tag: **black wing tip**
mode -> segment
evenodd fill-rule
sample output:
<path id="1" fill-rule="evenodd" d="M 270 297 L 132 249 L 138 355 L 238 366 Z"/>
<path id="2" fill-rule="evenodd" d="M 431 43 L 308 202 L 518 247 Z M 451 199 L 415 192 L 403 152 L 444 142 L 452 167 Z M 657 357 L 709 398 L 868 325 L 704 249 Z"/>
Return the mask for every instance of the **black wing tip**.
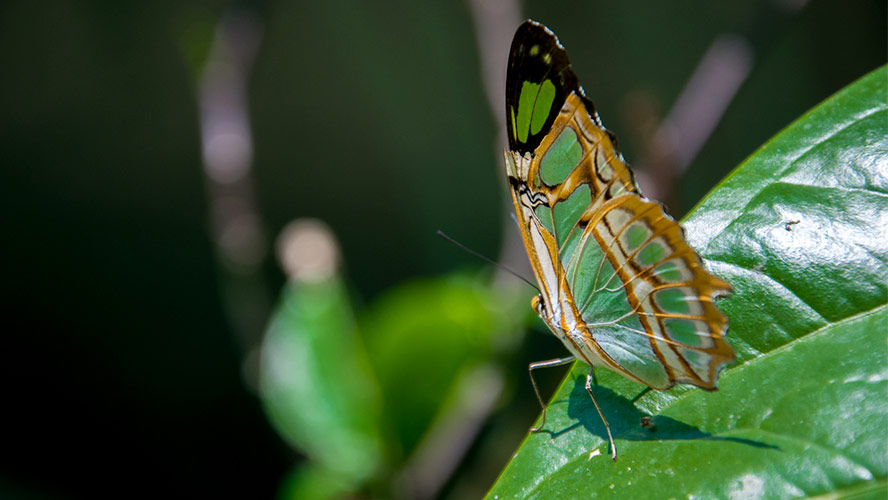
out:
<path id="1" fill-rule="evenodd" d="M 566 54 L 566 50 L 555 33 L 545 25 L 531 19 L 526 19 L 517 28 L 513 37 L 512 45 L 513 49 L 517 44 L 523 43 L 526 40 L 530 39 L 541 40 L 549 40 L 558 48 Z"/>
<path id="2" fill-rule="evenodd" d="M 525 19 L 517 28 L 512 41 L 507 68 L 506 95 L 507 125 L 509 121 L 508 111 L 510 103 L 518 99 L 518 81 L 524 78 L 536 81 L 542 81 L 546 74 L 561 75 L 558 87 L 558 101 L 562 104 L 570 92 L 574 92 L 581 97 L 593 122 L 600 127 L 604 128 L 593 103 L 587 97 L 583 88 L 574 72 L 566 49 L 556 34 L 544 24 L 531 19 Z M 534 69 L 524 66 L 526 58 L 525 49 L 536 43 L 548 48 L 554 59 L 553 65 L 547 68 L 545 74 L 534 74 Z M 522 154 L 533 153 L 539 142 L 539 138 L 535 138 L 521 145 L 509 132 L 509 148 Z M 546 122 L 551 125 L 557 110 Z"/>
<path id="3" fill-rule="evenodd" d="M 519 59 L 523 59 L 524 54 L 520 46 L 529 41 L 536 41 L 543 42 L 549 47 L 555 49 L 556 59 L 553 70 L 557 72 L 563 72 L 568 74 L 571 81 L 571 89 L 577 92 L 589 106 L 593 105 L 587 98 L 583 88 L 573 71 L 571 62 L 566 49 L 556 34 L 544 24 L 531 19 L 526 19 L 517 28 L 510 47 L 507 75 L 507 92 L 511 80 L 518 76 L 514 72 Z"/>
<path id="4" fill-rule="evenodd" d="M 559 108 L 570 89 L 565 87 L 577 88 L 579 84 L 571 69 L 570 62 L 565 49 L 554 32 L 544 25 L 529 18 L 518 25 L 513 37 L 509 54 L 506 79 L 506 122 L 509 123 L 509 103 L 516 103 L 519 97 L 522 81 L 542 82 L 548 75 L 562 75 L 560 84 L 556 83 L 558 87 L 558 96 L 556 100 Z M 524 154 L 528 152 L 532 153 L 539 142 L 539 137 L 530 138 L 526 143 L 519 143 L 509 130 L 509 149 Z M 545 52 L 551 55 L 551 59 L 544 64 L 529 52 L 533 46 L 539 46 Z M 550 125 L 556 113 L 552 113 L 546 123 Z"/>
<path id="5" fill-rule="evenodd" d="M 554 32 L 545 25 L 544 24 L 529 18 L 521 23 L 516 30 L 516 34 L 525 31 L 529 32 L 542 31 L 547 35 L 557 40 L 558 39 Z"/>

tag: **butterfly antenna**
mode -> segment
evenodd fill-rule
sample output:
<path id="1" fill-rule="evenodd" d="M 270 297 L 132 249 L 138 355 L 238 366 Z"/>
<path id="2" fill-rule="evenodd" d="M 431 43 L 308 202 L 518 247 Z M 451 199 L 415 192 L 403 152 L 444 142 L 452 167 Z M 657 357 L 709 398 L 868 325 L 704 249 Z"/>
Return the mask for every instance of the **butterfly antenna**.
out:
<path id="1" fill-rule="evenodd" d="M 491 259 L 465 246 L 447 235 L 440 230 L 437 230 L 437 235 L 446 240 L 452 244 L 465 251 L 511 274 L 520 279 L 535 289 L 539 292 L 539 288 L 533 283 L 526 278 L 507 266 Z"/>

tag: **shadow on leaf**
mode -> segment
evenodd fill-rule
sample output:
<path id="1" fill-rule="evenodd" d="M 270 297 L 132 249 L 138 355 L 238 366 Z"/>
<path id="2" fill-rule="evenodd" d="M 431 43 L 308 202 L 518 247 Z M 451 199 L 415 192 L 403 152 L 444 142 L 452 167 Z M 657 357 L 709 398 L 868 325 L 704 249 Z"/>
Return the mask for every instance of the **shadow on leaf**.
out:
<path id="1" fill-rule="evenodd" d="M 672 441 L 692 440 L 725 441 L 756 447 L 779 450 L 777 446 L 746 438 L 714 436 L 695 427 L 666 416 L 659 415 L 651 416 L 641 411 L 628 399 L 603 386 L 595 384 L 592 388 L 596 398 L 607 418 L 615 440 L 636 441 L 653 441 L 657 440 Z M 555 438 L 582 426 L 589 432 L 607 441 L 607 432 L 585 388 L 585 377 L 576 377 L 568 402 L 568 416 L 578 422 L 558 431 L 544 430 Z"/>

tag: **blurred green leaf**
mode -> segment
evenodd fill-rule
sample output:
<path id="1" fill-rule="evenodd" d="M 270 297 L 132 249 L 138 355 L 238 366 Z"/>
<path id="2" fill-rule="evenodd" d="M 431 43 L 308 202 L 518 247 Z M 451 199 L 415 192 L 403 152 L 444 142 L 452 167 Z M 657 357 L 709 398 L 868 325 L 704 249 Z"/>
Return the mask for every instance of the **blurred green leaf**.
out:
<path id="1" fill-rule="evenodd" d="M 260 394 L 269 417 L 278 431 L 291 445 L 303 451 L 325 468 L 336 473 L 340 481 L 357 485 L 377 472 L 383 464 L 379 423 L 379 394 L 355 329 L 353 315 L 344 286 L 336 278 L 316 283 L 296 282 L 288 284 L 268 329 L 262 348 L 260 384 Z"/>
<path id="2" fill-rule="evenodd" d="M 409 455 L 436 416 L 451 399 L 451 391 L 455 390 L 462 374 L 490 358 L 495 346 L 496 334 L 508 332 L 507 325 L 499 309 L 492 308 L 487 288 L 472 278 L 456 276 L 443 279 L 426 279 L 403 284 L 384 294 L 369 307 L 361 323 L 371 363 L 378 378 L 383 396 L 385 423 L 399 442 L 401 456 Z"/>
<path id="3" fill-rule="evenodd" d="M 278 491 L 277 500 L 330 500 L 344 498 L 353 491 L 353 485 L 346 483 L 339 474 L 320 466 L 316 462 L 308 461 L 294 468 L 288 475 L 284 477 Z"/>
<path id="4" fill-rule="evenodd" d="M 885 451 L 888 375 L 885 360 L 888 291 L 888 101 L 886 95 L 887 70 L 883 66 L 813 109 L 762 147 L 731 174 L 687 218 L 685 225 L 690 243 L 708 260 L 711 270 L 734 284 L 734 293 L 719 305 L 732 321 L 728 339 L 738 352 L 738 361 L 724 371 L 718 393 L 685 387 L 663 392 L 649 391 L 611 372 L 600 370 L 596 395 L 612 427 L 621 457 L 616 464 L 608 460 L 603 427 L 584 389 L 585 367 L 576 365 L 553 398 L 545 431 L 528 436 L 487 498 L 567 498 L 656 496 L 660 497 L 751 498 L 834 494 L 837 498 L 885 496 L 888 455 Z M 640 418 L 650 415 L 651 426 L 642 427 Z"/>

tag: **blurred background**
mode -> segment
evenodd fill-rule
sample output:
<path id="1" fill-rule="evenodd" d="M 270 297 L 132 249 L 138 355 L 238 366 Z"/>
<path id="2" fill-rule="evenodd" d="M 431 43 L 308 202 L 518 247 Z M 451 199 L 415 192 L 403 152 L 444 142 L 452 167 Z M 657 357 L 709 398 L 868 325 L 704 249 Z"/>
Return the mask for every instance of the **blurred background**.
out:
<path id="1" fill-rule="evenodd" d="M 540 411 L 527 378 L 527 364 L 566 352 L 529 311 L 532 288 L 435 236 L 439 228 L 469 247 L 529 275 L 502 178 L 504 71 L 511 35 L 527 16 L 553 28 L 567 48 L 577 74 L 646 190 L 679 217 L 758 146 L 818 102 L 886 61 L 886 5 L 883 1 L 599 2 L 468 0 L 461 2 L 362 1 L 300 2 L 14 1 L 0 3 L 0 202 L 2 206 L 2 424 L 0 432 L 0 496 L 7 498 L 89 498 L 170 494 L 252 498 L 469 498 L 484 495 Z M 537 377 L 548 396 L 565 371 L 555 369 Z"/>

